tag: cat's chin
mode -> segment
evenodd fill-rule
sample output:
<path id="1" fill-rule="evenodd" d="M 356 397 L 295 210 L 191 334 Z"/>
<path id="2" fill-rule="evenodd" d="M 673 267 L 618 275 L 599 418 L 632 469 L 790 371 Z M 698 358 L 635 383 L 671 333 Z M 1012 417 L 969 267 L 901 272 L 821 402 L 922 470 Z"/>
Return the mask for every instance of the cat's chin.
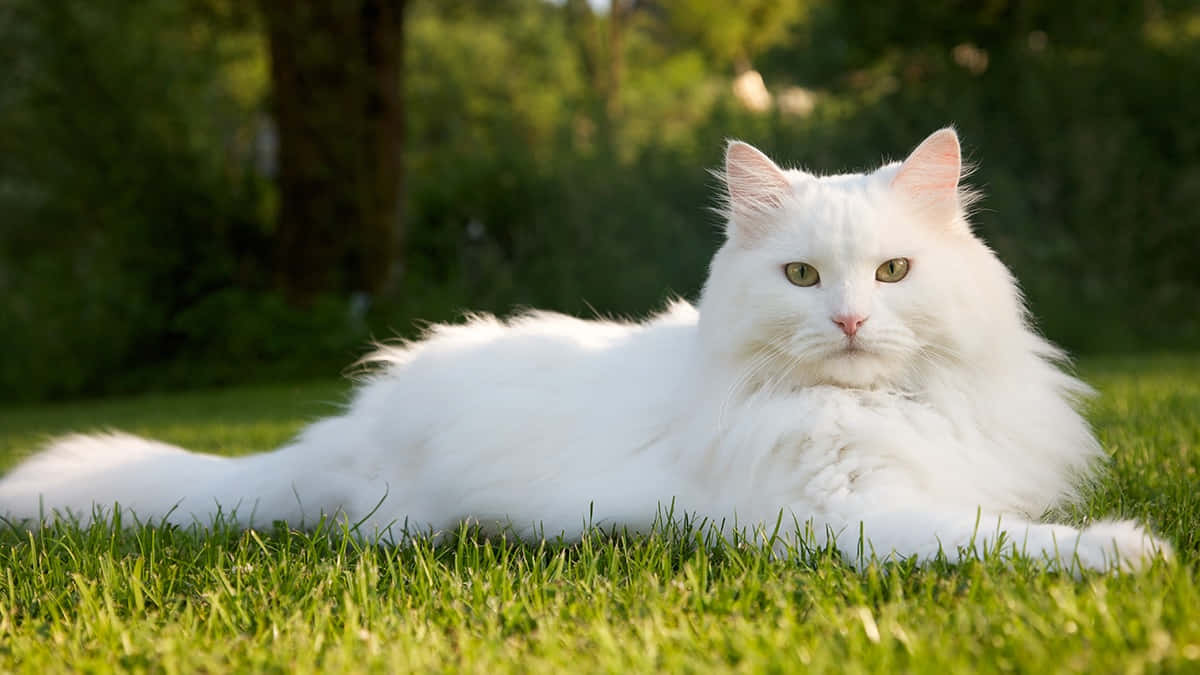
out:
<path id="1" fill-rule="evenodd" d="M 829 355 L 820 362 L 818 369 L 822 383 L 849 388 L 872 388 L 885 384 L 890 380 L 888 376 L 892 369 L 890 361 L 877 352 L 852 344 Z"/>

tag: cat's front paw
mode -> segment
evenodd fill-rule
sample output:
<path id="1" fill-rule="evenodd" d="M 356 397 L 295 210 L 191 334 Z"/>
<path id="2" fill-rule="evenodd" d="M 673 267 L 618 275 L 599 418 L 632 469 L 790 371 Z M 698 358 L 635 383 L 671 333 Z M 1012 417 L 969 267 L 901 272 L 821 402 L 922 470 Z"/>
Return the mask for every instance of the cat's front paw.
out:
<path id="1" fill-rule="evenodd" d="M 1173 553 L 1169 543 L 1152 535 L 1143 527 L 1132 521 L 1100 521 L 1082 531 L 1074 554 L 1081 566 L 1100 571 L 1137 571 L 1147 568 L 1157 558 L 1171 559 Z"/>

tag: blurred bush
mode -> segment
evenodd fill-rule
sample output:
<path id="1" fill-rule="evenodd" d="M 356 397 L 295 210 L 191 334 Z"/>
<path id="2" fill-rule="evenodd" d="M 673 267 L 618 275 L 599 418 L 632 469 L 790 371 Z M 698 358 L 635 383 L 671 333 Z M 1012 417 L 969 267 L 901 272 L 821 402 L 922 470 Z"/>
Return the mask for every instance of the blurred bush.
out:
<path id="1" fill-rule="evenodd" d="M 254 13 L 217 0 L 9 0 L 0 12 L 0 193 L 0 398 L 27 399 L 331 373 L 356 358 L 368 338 L 412 333 L 415 319 L 449 319 L 465 308 L 504 312 L 520 304 L 589 314 L 643 315 L 674 294 L 695 297 L 718 238 L 711 176 L 727 137 L 742 137 L 782 159 L 821 172 L 869 168 L 885 157 L 899 158 L 928 132 L 953 121 L 980 167 L 972 180 L 988 194 L 975 220 L 979 231 L 1016 271 L 1046 334 L 1072 349 L 1091 352 L 1191 348 L 1200 345 L 1200 215 L 1193 202 L 1200 193 L 1200 10 L 1190 3 L 1002 2 L 968 8 L 960 3 L 812 2 L 781 13 L 771 39 L 741 51 L 726 48 L 728 35 L 696 36 L 701 2 L 625 3 L 615 43 L 611 18 L 578 1 L 409 2 L 406 73 L 408 116 L 404 273 L 390 292 L 371 299 L 334 289 L 307 307 L 292 307 L 275 291 L 270 268 L 276 196 L 262 152 L 267 66 Z M 776 103 L 764 113 L 747 110 L 731 92 L 732 77 L 753 68 L 761 73 Z"/>
<path id="2" fill-rule="evenodd" d="M 169 356 L 183 353 L 188 336 L 171 329 L 181 313 L 213 292 L 238 282 L 253 287 L 257 277 L 255 257 L 269 242 L 265 221 L 254 216 L 267 186 L 230 157 L 230 131 L 241 112 L 219 84 L 223 58 L 180 3 L 166 0 L 13 2 L 0 6 L 0 62 L 6 63 L 0 87 L 0 306 L 4 329 L 0 336 L 0 382 L 6 397 L 31 398 L 141 386 L 130 377 Z M 219 340 L 224 327 L 215 328 L 205 341 Z"/>

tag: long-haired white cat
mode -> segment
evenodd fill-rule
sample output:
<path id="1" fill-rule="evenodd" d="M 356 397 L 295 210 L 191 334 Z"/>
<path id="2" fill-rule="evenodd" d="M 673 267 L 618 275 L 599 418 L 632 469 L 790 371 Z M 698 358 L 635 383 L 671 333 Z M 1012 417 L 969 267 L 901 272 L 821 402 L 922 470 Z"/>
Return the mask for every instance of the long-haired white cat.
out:
<path id="1" fill-rule="evenodd" d="M 360 386 L 345 413 L 313 424 L 279 451 L 236 459 L 206 456 L 120 433 L 61 438 L 0 480 L 0 511 L 17 520 L 66 511 L 89 521 L 95 507 L 119 504 L 143 519 L 204 523 L 220 507 L 240 523 L 311 522 L 324 513 L 369 530 L 448 531 L 464 521 L 535 535 L 578 537 L 587 524 L 647 531 L 666 506 L 731 527 L 773 527 L 783 517 L 785 535 L 806 523 L 819 545 L 831 533 L 846 556 L 868 555 L 955 559 L 993 547 L 1096 569 L 1142 566 L 1169 547 L 1130 521 L 1102 522 L 1083 529 L 1037 522 L 1045 512 L 1074 498 L 1103 453 L 1076 405 L 1088 387 L 1059 370 L 1060 353 L 1031 330 L 1014 279 L 967 223 L 959 141 L 951 128 L 931 134 L 906 160 L 867 173 L 823 177 L 781 168 L 747 143 L 730 143 L 725 165 L 727 231 L 697 307 L 679 301 L 644 323 L 589 321 L 537 311 L 506 320 L 481 315 L 459 325 L 435 325 L 421 341 L 382 349 L 369 358 L 381 367 Z"/>

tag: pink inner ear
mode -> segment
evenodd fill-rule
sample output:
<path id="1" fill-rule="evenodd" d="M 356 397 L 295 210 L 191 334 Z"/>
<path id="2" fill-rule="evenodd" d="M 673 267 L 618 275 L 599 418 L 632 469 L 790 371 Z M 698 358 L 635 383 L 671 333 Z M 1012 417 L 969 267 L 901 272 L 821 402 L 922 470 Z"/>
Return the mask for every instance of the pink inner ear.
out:
<path id="1" fill-rule="evenodd" d="M 902 192 L 922 208 L 931 208 L 941 211 L 957 209 L 957 189 L 961 172 L 961 152 L 957 136 L 952 129 L 946 128 L 938 131 L 931 135 L 916 148 L 904 162 L 892 182 L 893 188 Z"/>
<path id="2" fill-rule="evenodd" d="M 782 205 L 782 199 L 791 188 L 786 177 L 776 164 L 758 150 L 747 144 L 735 141 L 727 148 L 725 176 L 731 202 L 735 211 L 752 212 L 777 208 Z"/>

